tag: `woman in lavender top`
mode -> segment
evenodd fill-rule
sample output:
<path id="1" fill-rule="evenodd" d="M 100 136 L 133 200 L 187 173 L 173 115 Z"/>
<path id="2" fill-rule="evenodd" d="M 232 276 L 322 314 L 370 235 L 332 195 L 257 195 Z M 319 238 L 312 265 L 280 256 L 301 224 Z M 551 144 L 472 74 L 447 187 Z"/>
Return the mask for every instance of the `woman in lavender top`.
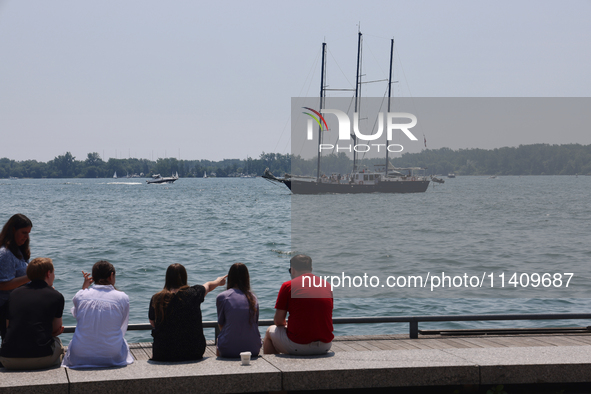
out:
<path id="1" fill-rule="evenodd" d="M 259 308 L 256 296 L 251 292 L 249 275 L 247 267 L 241 263 L 235 263 L 230 268 L 227 279 L 227 290 L 218 295 L 216 301 L 218 317 L 218 323 L 221 331 L 218 337 L 217 350 L 217 356 L 232 358 L 240 357 L 241 352 L 251 351 L 252 356 L 258 356 L 261 346 L 261 338 L 258 327 Z"/>

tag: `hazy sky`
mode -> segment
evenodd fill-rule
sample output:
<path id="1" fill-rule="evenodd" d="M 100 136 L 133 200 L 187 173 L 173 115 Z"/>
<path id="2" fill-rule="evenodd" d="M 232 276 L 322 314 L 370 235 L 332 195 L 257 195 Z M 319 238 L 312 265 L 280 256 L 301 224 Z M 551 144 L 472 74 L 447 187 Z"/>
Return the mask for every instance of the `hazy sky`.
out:
<path id="1" fill-rule="evenodd" d="M 591 0 L 550 1 L 291 1 L 122 1 L 0 0 L 0 157 L 46 161 L 68 151 L 81 160 L 91 151 L 105 157 L 174 157 L 217 160 L 259 155 L 262 151 L 290 153 L 290 97 L 319 95 L 319 52 L 324 39 L 328 45 L 328 84 L 335 88 L 353 88 L 358 26 L 364 34 L 364 72 L 369 80 L 387 78 L 390 37 L 396 41 L 394 96 L 410 97 L 589 97 L 591 92 Z M 523 130 L 519 135 L 465 139 L 453 135 L 437 136 L 424 129 L 430 148 L 489 148 L 534 143 L 591 143 L 591 131 L 586 129 L 541 136 L 533 130 Z M 367 85 L 364 95 L 383 96 L 384 86 Z"/>

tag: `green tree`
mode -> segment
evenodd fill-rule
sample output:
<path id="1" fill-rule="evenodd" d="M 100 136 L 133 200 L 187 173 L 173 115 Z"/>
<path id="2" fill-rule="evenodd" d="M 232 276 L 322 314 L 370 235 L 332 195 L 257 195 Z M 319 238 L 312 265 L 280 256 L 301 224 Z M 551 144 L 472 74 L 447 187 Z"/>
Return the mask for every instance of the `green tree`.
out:
<path id="1" fill-rule="evenodd" d="M 58 177 L 66 178 L 74 176 L 76 168 L 75 158 L 69 151 L 65 155 L 57 156 L 53 161 L 53 167 L 55 168 Z"/>
<path id="2" fill-rule="evenodd" d="M 88 166 L 92 166 L 99 167 L 103 165 L 104 163 L 100 156 L 97 152 L 92 152 L 94 153 L 88 153 L 87 158 L 84 163 Z"/>

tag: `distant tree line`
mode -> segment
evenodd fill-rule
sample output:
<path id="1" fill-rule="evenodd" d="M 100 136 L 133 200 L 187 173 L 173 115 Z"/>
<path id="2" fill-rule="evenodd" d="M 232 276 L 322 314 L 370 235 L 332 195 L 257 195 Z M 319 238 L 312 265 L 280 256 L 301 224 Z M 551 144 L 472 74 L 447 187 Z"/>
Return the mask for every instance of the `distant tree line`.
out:
<path id="1" fill-rule="evenodd" d="M 489 150 L 479 149 L 462 149 L 455 151 L 448 148 L 443 148 L 435 150 L 425 150 L 419 153 L 406 155 L 391 161 L 396 166 L 414 166 L 427 167 L 430 174 L 443 174 L 454 173 L 462 175 L 562 175 L 591 174 L 591 145 L 569 144 L 560 145 L 538 144 L 514 146 Z"/>
<path id="2" fill-rule="evenodd" d="M 166 176 L 177 173 L 182 177 L 201 177 L 205 173 L 219 177 L 239 176 L 241 174 L 251 174 L 262 175 L 266 167 L 277 176 L 287 173 L 316 176 L 317 159 L 304 159 L 299 156 L 276 153 L 262 153 L 258 159 L 250 158 L 246 160 L 234 159 L 226 159 L 221 161 L 197 160 L 178 160 L 174 158 L 159 159 L 155 161 L 144 159 L 111 159 L 104 161 L 97 152 L 88 153 L 86 160 L 78 160 L 69 152 L 45 163 L 34 160 L 16 161 L 5 158 L 0 159 L 0 178 L 14 177 L 23 178 L 111 178 L 116 171 L 119 177 L 135 174 L 143 174 L 147 177 L 157 173 Z M 395 167 L 422 167 L 428 169 L 428 174 L 487 175 L 562 175 L 591 174 L 591 145 L 569 144 L 562 145 L 534 144 L 488 150 L 480 149 L 468 149 L 452 150 L 448 148 L 426 149 L 419 153 L 408 153 L 390 160 Z M 344 152 L 326 155 L 321 158 L 321 169 L 324 174 L 339 173 L 343 174 L 351 172 L 353 165 L 352 161 Z M 372 169 L 377 164 L 385 164 L 385 159 L 362 159 L 356 164 Z"/>
<path id="3" fill-rule="evenodd" d="M 243 174 L 252 174 L 261 175 L 267 167 L 277 173 L 290 172 L 290 156 L 277 153 L 262 153 L 258 159 L 250 158 L 246 160 L 234 159 L 226 159 L 221 161 L 197 160 L 178 160 L 174 158 L 161 158 L 155 161 L 131 158 L 127 159 L 117 159 L 111 158 L 105 162 L 96 151 L 88 154 L 85 160 L 78 160 L 69 152 L 68 152 L 45 163 L 34 160 L 17 161 L 6 158 L 0 159 L 0 178 L 16 177 L 21 178 L 110 178 L 116 172 L 119 178 L 134 174 L 149 177 L 154 174 L 160 174 L 165 177 L 177 173 L 181 177 L 202 177 L 205 171 L 209 177 L 213 174 L 218 177 L 239 176 Z"/>
<path id="4" fill-rule="evenodd" d="M 506 147 L 489 150 L 479 149 L 467 149 L 453 150 L 448 148 L 434 149 L 426 149 L 419 153 L 406 153 L 400 157 L 389 159 L 394 167 L 418 167 L 427 168 L 427 174 L 439 174 L 446 175 L 450 173 L 461 175 L 562 175 L 591 174 L 591 145 L 569 144 L 561 145 L 533 144 L 516 147 Z M 321 172 L 328 175 L 332 173 L 349 173 L 354 165 L 344 152 L 327 155 L 321 158 Z M 292 174 L 316 176 L 317 159 L 305 160 L 297 156 L 292 158 Z M 376 164 L 385 165 L 385 158 L 380 159 L 362 159 L 357 162 L 358 166 L 373 169 Z"/>

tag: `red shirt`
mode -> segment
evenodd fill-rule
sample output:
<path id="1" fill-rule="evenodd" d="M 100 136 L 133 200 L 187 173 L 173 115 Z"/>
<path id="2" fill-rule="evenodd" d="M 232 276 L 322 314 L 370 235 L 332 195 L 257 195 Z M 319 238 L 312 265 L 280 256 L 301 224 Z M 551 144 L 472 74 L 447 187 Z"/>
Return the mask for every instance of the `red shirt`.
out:
<path id="1" fill-rule="evenodd" d="M 289 312 L 287 334 L 290 341 L 300 344 L 306 344 L 317 341 L 328 343 L 334 339 L 332 320 L 333 300 L 330 285 L 318 277 L 311 274 L 306 274 L 285 283 L 281 286 L 276 303 L 275 309 L 285 310 Z"/>

